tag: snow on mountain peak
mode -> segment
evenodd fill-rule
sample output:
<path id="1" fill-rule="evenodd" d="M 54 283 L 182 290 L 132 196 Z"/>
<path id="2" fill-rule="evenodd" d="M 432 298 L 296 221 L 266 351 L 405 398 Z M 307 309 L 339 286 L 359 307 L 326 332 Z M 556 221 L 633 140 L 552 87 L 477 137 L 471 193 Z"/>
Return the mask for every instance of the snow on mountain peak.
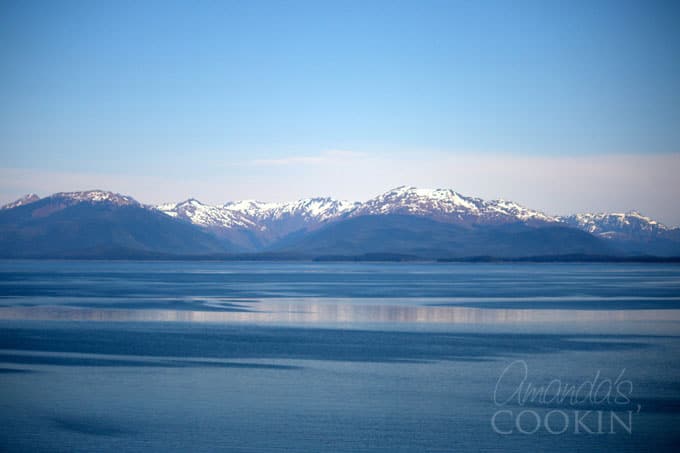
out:
<path id="1" fill-rule="evenodd" d="M 281 205 L 281 203 L 264 202 L 256 200 L 243 200 L 224 204 L 222 207 L 227 210 L 240 213 L 253 218 L 258 218 L 264 213 L 275 209 Z"/>
<path id="2" fill-rule="evenodd" d="M 323 222 L 329 219 L 337 217 L 355 208 L 358 203 L 337 200 L 327 197 L 317 197 L 298 200 L 297 201 L 281 203 L 265 212 L 265 217 L 280 218 L 287 216 L 298 215 L 317 222 Z"/>
<path id="3" fill-rule="evenodd" d="M 539 211 L 529 209 L 515 202 L 503 199 L 487 200 L 463 195 L 451 189 L 430 189 L 411 186 L 398 186 L 362 203 L 338 200 L 328 197 L 315 197 L 286 202 L 265 202 L 254 200 L 235 201 L 216 206 L 205 204 L 193 197 L 178 203 L 169 203 L 146 207 L 205 228 L 247 247 L 261 247 L 274 242 L 291 234 L 314 230 L 336 220 L 365 215 L 415 215 L 441 222 L 469 226 L 520 223 L 530 226 L 559 225 L 576 228 L 606 239 L 641 239 L 646 241 L 656 238 L 676 237 L 680 232 L 678 228 L 670 228 L 634 210 L 624 213 L 586 213 L 554 218 Z M 95 203 L 110 203 L 120 206 L 132 205 L 143 206 L 131 197 L 102 190 L 58 193 L 45 198 L 63 207 L 82 202 Z M 36 194 L 29 194 L 0 208 L 11 209 L 41 200 Z"/>
<path id="4" fill-rule="evenodd" d="M 576 214 L 560 218 L 560 220 L 568 225 L 602 237 L 611 238 L 625 238 L 645 236 L 650 236 L 662 232 L 670 230 L 668 227 L 648 217 L 643 215 L 639 211 L 633 210 L 626 213 L 588 213 Z"/>
<path id="5" fill-rule="evenodd" d="M 98 190 L 87 190 L 89 191 L 64 192 L 56 193 L 48 198 L 61 199 L 66 199 L 75 202 L 88 202 L 95 203 L 108 202 L 118 206 L 139 205 L 140 203 L 130 196 L 120 194 L 108 191 Z"/>
<path id="6" fill-rule="evenodd" d="M 233 212 L 222 207 L 207 205 L 193 198 L 190 198 L 182 202 L 174 204 L 168 203 L 156 206 L 156 209 L 172 217 L 188 220 L 192 223 L 206 227 L 220 228 L 225 227 L 230 228 L 234 227 L 249 228 L 255 226 L 253 222 L 246 217 L 237 212 Z"/>
<path id="7" fill-rule="evenodd" d="M 0 207 L 0 210 L 10 209 L 28 204 L 39 200 L 41 198 L 37 194 L 33 193 L 29 193 L 14 201 L 6 204 Z"/>
<path id="8" fill-rule="evenodd" d="M 265 202 L 254 200 L 244 200 L 226 203 L 221 206 L 205 205 L 193 199 L 177 204 L 165 204 L 155 207 L 160 211 L 173 217 L 180 218 L 205 227 L 214 228 L 225 228 L 252 229 L 260 231 L 265 231 L 274 229 L 284 234 L 303 228 L 313 228 L 326 221 L 337 217 L 355 208 L 357 203 L 335 200 L 331 198 L 316 197 L 289 202 Z"/>
<path id="9" fill-rule="evenodd" d="M 317 197 L 288 202 L 267 202 L 248 200 L 227 203 L 221 206 L 206 205 L 192 198 L 181 203 L 161 205 L 155 208 L 168 215 L 186 220 L 204 227 L 221 231 L 241 231 L 245 234 L 255 233 L 264 244 L 298 231 L 315 229 L 335 220 L 366 215 L 413 215 L 427 217 L 437 221 L 463 225 L 496 225 L 512 223 L 522 223 L 535 226 L 548 225 L 562 225 L 577 228 L 607 239 L 638 237 L 651 237 L 656 234 L 665 232 L 669 228 L 635 211 L 624 213 L 577 214 L 567 217 L 553 217 L 508 200 L 488 200 L 463 195 L 451 189 L 430 189 L 411 186 L 399 186 L 362 203 L 342 201 L 327 197 Z"/>
<path id="10" fill-rule="evenodd" d="M 410 186 L 400 186 L 384 193 L 368 201 L 351 213 L 351 216 L 370 215 L 400 214 L 429 216 L 439 220 L 468 223 L 504 223 L 521 221 L 548 222 L 555 222 L 555 219 L 540 212 L 525 208 L 515 203 L 501 200 L 486 201 L 479 198 L 469 197 L 450 189 L 423 189 Z"/>
<path id="11" fill-rule="evenodd" d="M 429 216 L 436 220 L 458 223 L 473 223 L 488 224 L 522 222 L 535 222 L 542 223 L 558 221 L 542 213 L 525 208 L 516 203 L 502 200 L 487 201 L 463 195 L 450 189 L 426 189 L 409 186 L 399 186 L 363 203 L 337 200 L 329 197 L 316 197 L 287 202 L 265 202 L 253 200 L 245 200 L 227 203 L 221 206 L 209 206 L 192 199 L 175 205 L 171 204 L 160 205 L 156 208 L 171 216 L 185 219 L 205 227 L 235 228 L 276 231 L 280 234 L 287 234 L 300 229 L 313 229 L 325 223 L 348 216 L 397 214 Z"/>

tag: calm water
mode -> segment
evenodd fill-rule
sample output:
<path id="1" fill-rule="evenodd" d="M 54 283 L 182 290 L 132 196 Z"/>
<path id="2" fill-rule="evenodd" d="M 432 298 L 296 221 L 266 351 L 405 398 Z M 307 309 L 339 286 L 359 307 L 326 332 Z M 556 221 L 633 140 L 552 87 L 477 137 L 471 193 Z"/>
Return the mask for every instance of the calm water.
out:
<path id="1" fill-rule="evenodd" d="M 282 451 L 413 452 L 496 451 L 677 451 L 680 434 L 680 266 L 645 264 L 351 264 L 1 261 L 0 266 L 0 451 L 9 451 Z"/>

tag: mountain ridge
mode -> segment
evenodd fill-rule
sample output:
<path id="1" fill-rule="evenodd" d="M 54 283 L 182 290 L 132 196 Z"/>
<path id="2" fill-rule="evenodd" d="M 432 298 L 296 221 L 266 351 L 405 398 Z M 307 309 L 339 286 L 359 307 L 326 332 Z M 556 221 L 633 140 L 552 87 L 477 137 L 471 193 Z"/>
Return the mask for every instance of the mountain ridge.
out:
<path id="1" fill-rule="evenodd" d="M 0 208 L 0 234 L 6 236 L 9 230 L 17 234 L 16 226 L 6 224 L 15 212 L 29 211 L 32 222 L 43 217 L 49 224 L 59 212 L 69 208 L 80 207 L 79 215 L 86 216 L 88 207 L 100 228 L 107 228 L 101 221 L 102 210 L 95 213 L 97 207 L 107 206 L 109 221 L 115 221 L 113 212 L 125 213 L 122 208 L 136 209 L 139 215 L 156 215 L 191 227 L 180 232 L 175 223 L 151 222 L 167 243 L 161 244 L 151 241 L 140 245 L 128 238 L 117 246 L 122 250 L 139 248 L 146 253 L 173 253 L 171 243 L 185 254 L 226 253 L 273 253 L 339 256 L 349 254 L 407 255 L 444 259 L 486 255 L 507 258 L 532 255 L 585 254 L 680 256 L 680 228 L 670 228 L 636 211 L 624 213 L 589 213 L 566 216 L 552 216 L 507 200 L 485 200 L 460 194 L 450 189 L 421 189 L 410 186 L 400 186 L 363 202 L 337 200 L 330 197 L 315 197 L 288 202 L 236 201 L 211 206 L 193 198 L 177 203 L 145 205 L 130 196 L 101 190 L 57 193 L 44 198 L 30 194 Z M 184 236 L 194 238 L 197 249 L 183 247 Z M 122 224 L 116 227 L 128 231 L 138 231 L 134 225 Z M 164 235 L 163 228 L 167 228 L 180 236 Z M 98 247 L 110 246 L 100 240 Z M 428 237 L 427 224 L 432 230 Z M 431 223 L 417 221 L 424 218 Z M 77 228 L 73 220 L 70 228 Z"/>
<path id="2" fill-rule="evenodd" d="M 80 192 L 62 192 L 11 208 L 0 210 L 0 256 L 8 258 L 91 258 L 125 256 L 133 258 L 141 258 L 155 254 L 180 255 L 191 253 L 216 253 L 234 250 L 227 242 L 219 241 L 211 235 L 192 225 L 172 218 L 141 204 L 131 197 L 110 192 L 96 190 Z"/>
<path id="3" fill-rule="evenodd" d="M 340 204 L 344 207 L 335 215 L 327 215 L 321 220 L 310 215 L 312 221 L 300 222 L 299 227 L 313 229 L 324 223 L 338 219 L 367 215 L 405 214 L 428 217 L 449 223 L 471 225 L 490 225 L 520 222 L 535 226 L 554 224 L 561 224 L 579 229 L 606 239 L 640 239 L 644 237 L 648 239 L 657 235 L 665 236 L 667 232 L 680 232 L 680 228 L 672 228 L 632 210 L 626 213 L 584 213 L 565 216 L 554 216 L 525 207 L 518 203 L 504 199 L 488 200 L 463 195 L 450 189 L 421 189 L 411 186 L 399 186 L 364 202 L 353 202 L 322 198 Z M 227 203 L 221 207 L 212 207 L 221 213 L 208 220 L 186 216 L 185 218 L 195 224 L 218 226 L 217 218 L 225 211 L 260 228 L 268 226 L 259 223 L 265 216 L 256 213 L 271 211 L 321 197 L 290 202 L 275 203 L 257 202 L 251 200 Z M 171 215 L 177 205 L 168 204 L 158 206 L 163 211 Z M 232 228 L 233 224 L 222 224 L 221 227 Z M 640 235 L 639 231 L 650 233 Z M 290 228 L 285 234 L 292 233 Z"/>

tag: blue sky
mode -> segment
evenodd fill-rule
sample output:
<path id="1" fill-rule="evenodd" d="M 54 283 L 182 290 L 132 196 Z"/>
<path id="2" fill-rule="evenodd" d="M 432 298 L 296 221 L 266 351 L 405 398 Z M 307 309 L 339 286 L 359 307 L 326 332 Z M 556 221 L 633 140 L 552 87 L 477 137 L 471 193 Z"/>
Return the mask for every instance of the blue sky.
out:
<path id="1" fill-rule="evenodd" d="M 214 203 L 240 198 L 283 199 L 317 195 L 364 199 L 399 183 L 452 188 L 471 195 L 510 198 L 549 212 L 639 209 L 671 223 L 680 223 L 680 210 L 673 201 L 680 193 L 674 171 L 680 169 L 680 7 L 676 2 L 518 1 L 411 1 L 215 2 L 3 1 L 0 5 L 0 111 L 0 198 L 7 200 L 27 191 L 46 192 L 97 187 L 129 193 L 142 201 L 157 202 L 193 196 Z"/>

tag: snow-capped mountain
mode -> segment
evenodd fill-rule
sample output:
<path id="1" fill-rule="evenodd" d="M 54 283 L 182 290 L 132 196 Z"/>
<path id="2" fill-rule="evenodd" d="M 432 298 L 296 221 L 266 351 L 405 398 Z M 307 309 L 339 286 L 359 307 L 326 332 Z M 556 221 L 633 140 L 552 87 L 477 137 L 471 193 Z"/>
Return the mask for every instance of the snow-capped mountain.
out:
<path id="1" fill-rule="evenodd" d="M 246 212 L 265 224 L 300 217 L 305 225 L 313 224 L 317 225 L 327 221 L 335 219 L 355 209 L 360 204 L 341 200 L 336 200 L 329 197 L 317 197 L 282 203 L 241 202 L 225 204 L 225 208 L 232 210 Z"/>
<path id="2" fill-rule="evenodd" d="M 548 225 L 573 227 L 605 239 L 649 240 L 673 230 L 634 211 L 624 214 L 578 214 L 566 217 L 551 216 L 507 200 L 488 200 L 463 195 L 450 189 L 422 189 L 414 187 L 401 186 L 388 191 L 362 203 L 335 200 L 331 198 L 311 198 L 290 202 L 272 203 L 250 200 L 227 203 L 221 206 L 211 206 L 192 199 L 180 203 L 159 205 L 155 208 L 171 216 L 183 219 L 221 235 L 240 245 L 257 248 L 265 246 L 294 233 L 308 232 L 335 221 L 363 216 L 400 215 L 423 217 L 441 222 L 464 226 L 487 225 L 520 224 L 535 227 Z"/>
<path id="3" fill-rule="evenodd" d="M 249 228 L 256 229 L 257 225 L 251 220 L 249 216 L 242 211 L 226 209 L 224 206 L 212 206 L 202 203 L 195 199 L 189 199 L 182 202 L 174 204 L 170 203 L 163 204 L 155 207 L 160 211 L 172 217 L 183 219 L 200 226 L 208 228 Z"/>
<path id="4" fill-rule="evenodd" d="M 594 213 L 577 214 L 560 218 L 560 220 L 568 225 L 582 230 L 603 238 L 610 239 L 631 239 L 644 240 L 654 238 L 655 236 L 664 235 L 672 229 L 650 218 L 643 215 L 636 211 L 632 211 L 625 213 Z"/>
<path id="5" fill-rule="evenodd" d="M 235 250 L 230 244 L 189 223 L 174 219 L 148 206 L 142 205 L 131 197 L 107 191 L 94 190 L 90 191 L 58 193 L 14 208 L 0 210 L 0 256 L 19 258 L 150 258 L 161 256 L 190 256 L 196 254 L 209 254 L 230 252 Z"/>
<path id="6" fill-rule="evenodd" d="M 14 201 L 4 205 L 0 207 L 0 210 L 10 209 L 28 204 L 32 203 L 40 199 L 39 195 L 32 193 L 30 193 Z"/>
<path id="7" fill-rule="evenodd" d="M 289 202 L 263 205 L 255 215 L 255 220 L 260 227 L 261 235 L 267 245 L 294 233 L 300 234 L 315 230 L 328 223 L 338 220 L 357 207 L 357 203 L 334 199 L 327 197 L 318 197 Z"/>
<path id="8" fill-rule="evenodd" d="M 195 199 L 149 207 L 174 218 L 181 219 L 220 235 L 230 237 L 235 232 L 247 236 L 247 240 L 236 240 L 258 246 L 271 243 L 292 233 L 310 231 L 337 220 L 368 215 L 404 215 L 426 217 L 437 221 L 462 225 L 494 225 L 510 223 L 519 223 L 535 226 L 560 224 L 579 229 L 605 239 L 648 239 L 660 236 L 667 237 L 669 232 L 677 234 L 678 228 L 670 228 L 636 211 L 625 213 L 585 213 L 561 217 L 548 215 L 507 200 L 488 200 L 463 195 L 450 189 L 425 189 L 403 186 L 388 191 L 365 202 L 349 202 L 326 197 L 308 198 L 290 202 L 266 202 L 251 200 L 231 202 L 216 206 L 205 204 Z M 43 199 L 53 203 L 69 205 L 82 202 L 97 203 L 109 203 L 120 206 L 131 205 L 143 206 L 130 196 L 101 190 L 56 193 Z M 35 194 L 29 194 L 0 208 L 6 210 L 42 200 Z"/>
<path id="9" fill-rule="evenodd" d="M 106 203 L 117 206 L 143 206 L 132 197 L 108 191 L 98 190 L 89 190 L 87 191 L 63 192 L 53 194 L 42 199 L 38 195 L 31 193 L 1 207 L 0 210 L 7 210 L 27 205 L 41 201 L 50 206 L 51 213 L 65 207 L 81 203 Z"/>
<path id="10" fill-rule="evenodd" d="M 503 200 L 486 201 L 479 198 L 468 197 L 449 189 L 420 189 L 413 187 L 402 186 L 389 191 L 374 198 L 364 203 L 352 212 L 350 216 L 395 214 L 425 216 L 436 220 L 460 224 L 492 224 L 521 222 L 535 224 L 556 223 L 558 219 L 524 207 L 516 203 Z"/>
<path id="11" fill-rule="evenodd" d="M 229 202 L 221 206 L 211 206 L 194 199 L 190 199 L 176 204 L 170 203 L 159 205 L 157 209 L 173 217 L 183 218 L 196 224 L 208 227 L 213 226 L 220 226 L 228 228 L 252 228 L 262 230 L 266 230 L 270 224 L 283 221 L 289 219 L 298 218 L 303 225 L 318 224 L 334 219 L 354 209 L 358 204 L 329 198 L 311 198 L 291 202 L 271 203 L 249 200 L 234 202 Z"/>
<path id="12" fill-rule="evenodd" d="M 356 208 L 358 204 L 326 197 L 304 199 L 292 202 L 269 203 L 252 200 L 229 202 L 221 206 L 211 206 L 192 199 L 176 204 L 168 203 L 155 208 L 173 217 L 183 219 L 209 230 L 239 245 L 249 248 L 257 248 L 264 246 L 295 232 L 311 231 L 328 222 L 336 219 Z"/>
<path id="13" fill-rule="evenodd" d="M 0 211 L 13 232 L 10 219 L 30 211 L 33 219 L 48 218 L 56 213 L 73 207 L 82 212 L 90 207 L 121 214 L 143 211 L 171 221 L 167 228 L 175 229 L 175 221 L 191 229 L 202 239 L 206 235 L 219 242 L 219 246 L 201 239 L 203 247 L 248 253 L 305 250 L 321 253 L 334 243 L 334 253 L 340 253 L 344 247 L 354 243 L 356 250 L 393 251 L 376 248 L 375 244 L 388 244 L 386 234 L 393 238 L 393 248 L 410 240 L 411 254 L 429 253 L 433 257 L 441 247 L 449 247 L 448 254 L 462 253 L 511 254 L 532 251 L 536 253 L 616 253 L 670 255 L 680 254 L 680 228 L 670 228 L 635 211 L 622 214 L 577 214 L 563 217 L 551 216 L 507 200 L 487 200 L 466 196 L 449 189 L 423 189 L 402 186 L 388 191 L 364 202 L 341 201 L 326 197 L 274 203 L 251 200 L 228 202 L 223 205 L 209 205 L 194 199 L 154 206 L 140 204 L 130 196 L 99 190 L 58 193 L 42 199 L 32 194 L 6 205 Z M 124 221 L 131 227 L 132 218 Z M 81 225 L 86 232 L 89 225 Z M 147 228 L 143 223 L 136 227 Z"/>
<path id="14" fill-rule="evenodd" d="M 523 222 L 528 223 L 549 223 L 560 222 L 557 218 L 524 207 L 516 203 L 502 200 L 487 201 L 462 195 L 450 189 L 421 189 L 403 186 L 389 191 L 363 203 L 337 200 L 330 198 L 312 198 L 280 203 L 269 203 L 251 200 L 227 203 L 222 206 L 210 206 L 193 199 L 176 204 L 163 204 L 156 208 L 171 216 L 188 220 L 195 224 L 210 228 L 238 228 L 262 231 L 282 230 L 278 237 L 301 229 L 313 229 L 321 225 L 341 218 L 368 215 L 381 215 L 396 214 L 421 216 L 452 223 L 488 224 Z"/>
<path id="15" fill-rule="evenodd" d="M 71 203 L 89 202 L 90 203 L 109 203 L 118 206 L 129 206 L 133 205 L 138 206 L 142 205 L 136 200 L 129 196 L 108 191 L 98 190 L 90 190 L 86 191 L 66 192 L 57 193 L 45 198 L 48 199 L 58 201 L 65 201 Z"/>

